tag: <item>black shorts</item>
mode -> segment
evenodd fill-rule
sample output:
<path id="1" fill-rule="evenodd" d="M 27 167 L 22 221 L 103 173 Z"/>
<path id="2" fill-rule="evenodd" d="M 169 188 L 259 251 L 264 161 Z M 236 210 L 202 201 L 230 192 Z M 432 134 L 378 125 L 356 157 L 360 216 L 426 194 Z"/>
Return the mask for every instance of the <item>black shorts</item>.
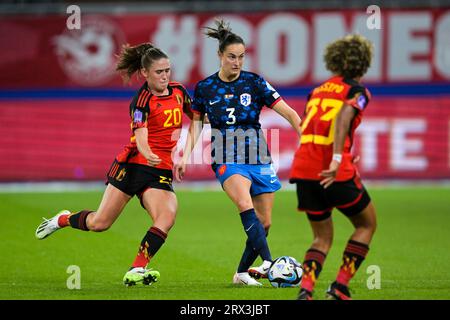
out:
<path id="1" fill-rule="evenodd" d="M 107 175 L 107 184 L 109 183 L 130 196 L 136 195 L 140 198 L 145 191 L 150 188 L 160 189 L 168 191 L 174 192 L 172 184 L 173 176 L 172 170 L 160 169 L 144 165 L 131 163 L 120 163 L 115 159 Z"/>
<path id="2" fill-rule="evenodd" d="M 297 187 L 298 210 L 307 212 L 308 218 L 312 221 L 321 221 L 326 219 L 331 216 L 331 211 L 336 208 L 345 215 L 349 217 L 357 214 L 364 210 L 371 201 L 370 197 L 360 179 L 358 175 L 349 180 L 341 182 L 335 182 L 325 189 L 320 185 L 320 181 L 312 180 L 295 180 Z"/>

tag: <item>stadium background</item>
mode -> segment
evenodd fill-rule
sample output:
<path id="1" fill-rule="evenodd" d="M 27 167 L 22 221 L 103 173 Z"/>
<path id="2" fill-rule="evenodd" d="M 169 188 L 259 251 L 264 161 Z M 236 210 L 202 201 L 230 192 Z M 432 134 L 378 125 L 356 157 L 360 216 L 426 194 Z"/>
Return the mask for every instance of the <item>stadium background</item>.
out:
<path id="1" fill-rule="evenodd" d="M 136 199 L 132 200 L 115 224 L 105 234 L 83 233 L 68 229 L 44 241 L 34 240 L 34 230 L 42 219 L 63 208 L 74 210 L 97 207 L 102 195 L 104 178 L 113 158 L 129 140 L 128 104 L 140 82 L 125 87 L 114 70 L 114 56 L 124 43 L 135 44 L 152 40 L 172 57 L 173 79 L 184 83 L 192 93 L 196 81 L 217 70 L 216 43 L 202 36 L 201 27 L 210 25 L 215 17 L 222 17 L 231 22 L 232 28 L 246 40 L 248 51 L 245 67 L 264 76 L 300 114 L 309 90 L 328 76 L 321 61 L 324 44 L 347 33 L 360 32 L 375 43 L 375 61 L 364 82 L 374 94 L 362 125 L 357 132 L 355 153 L 361 155 L 360 171 L 377 208 L 378 227 L 369 256 L 351 284 L 357 299 L 450 299 L 448 233 L 450 202 L 448 182 L 450 178 L 450 1 L 201 1 L 55 1 L 2 1 L 0 8 L 0 259 L 0 299 L 240 299 L 293 300 L 298 290 L 274 290 L 266 282 L 263 288 L 234 288 L 230 282 L 246 238 L 232 204 L 223 193 L 209 190 L 210 186 L 220 190 L 207 164 L 198 164 L 187 172 L 188 183 L 176 184 L 179 207 L 177 222 L 164 247 L 151 264 L 162 273 L 161 281 L 150 288 L 123 289 L 121 279 L 150 223 Z M 311 233 L 305 215 L 297 214 L 295 192 L 285 183 L 282 191 L 277 193 L 269 242 L 273 256 L 290 255 L 301 260 L 311 241 Z M 276 143 L 271 146 L 280 177 L 286 182 L 296 142 L 294 134 L 281 119 L 270 110 L 264 110 L 261 118 L 263 126 Z M 335 239 L 317 286 L 317 299 L 321 299 L 328 285 L 333 281 L 352 227 L 342 215 L 334 214 Z M 81 7 L 81 30 L 67 30 L 68 8 L 72 3 Z M 381 271 L 381 290 L 367 290 L 368 273 L 365 268 L 377 265 Z M 81 290 L 69 290 L 67 267 L 77 265 L 82 273 Z M 369 29 L 371 14 L 365 11 L 373 3 L 381 8 L 381 29 Z M 205 131 L 203 144 L 198 146 L 194 158 L 208 161 L 208 137 Z M 177 308 L 168 308 L 166 312 L 177 312 Z"/>
<path id="2" fill-rule="evenodd" d="M 229 20 L 232 28 L 245 39 L 248 49 L 245 68 L 263 75 L 300 114 L 303 110 L 306 96 L 313 85 L 326 78 L 328 74 L 323 65 L 322 55 L 325 44 L 347 33 L 357 32 L 371 39 L 375 46 L 375 57 L 371 68 L 364 81 L 374 96 L 355 141 L 355 153 L 361 155 L 360 171 L 363 177 L 373 179 L 450 179 L 450 21 L 449 6 L 426 8 L 425 2 L 393 1 L 379 3 L 381 11 L 381 29 L 369 29 L 371 14 L 366 12 L 369 2 L 350 1 L 347 9 L 335 9 L 336 2 L 292 1 L 258 2 L 172 1 L 160 3 L 149 1 L 128 4 L 109 2 L 93 3 L 89 1 L 78 1 L 81 12 L 81 30 L 69 30 L 65 24 L 71 14 L 65 12 L 70 3 L 56 1 L 43 5 L 22 2 L 14 5 L 2 5 L 0 70 L 0 181 L 89 181 L 102 180 L 112 159 L 129 140 L 128 103 L 142 80 L 134 80 L 131 86 L 123 85 L 121 78 L 114 70 L 115 57 L 124 43 L 134 44 L 150 41 L 165 50 L 171 58 L 173 70 L 172 78 L 186 85 L 192 94 L 195 82 L 218 70 L 217 44 L 201 35 L 201 27 L 210 26 L 216 16 Z M 295 135 L 285 122 L 269 110 L 263 110 L 262 125 L 279 144 L 270 146 L 281 178 L 286 179 L 296 144 Z M 214 179 L 208 164 L 203 164 L 187 174 L 189 181 Z M 206 133 L 203 145 L 197 147 L 196 163 L 209 161 Z M 435 6 L 449 3 L 434 1 Z M 189 124 L 185 118 L 184 129 Z"/>

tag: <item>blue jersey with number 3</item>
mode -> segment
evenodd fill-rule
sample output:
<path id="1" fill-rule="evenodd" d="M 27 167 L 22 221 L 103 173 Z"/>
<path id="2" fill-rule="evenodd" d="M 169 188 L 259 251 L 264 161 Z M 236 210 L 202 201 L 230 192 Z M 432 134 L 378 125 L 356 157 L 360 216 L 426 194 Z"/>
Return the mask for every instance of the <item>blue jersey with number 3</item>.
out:
<path id="1" fill-rule="evenodd" d="M 270 154 L 259 122 L 261 110 L 265 105 L 270 108 L 280 100 L 280 96 L 271 85 L 260 76 L 252 72 L 241 71 L 240 76 L 232 82 L 224 82 L 218 77 L 218 72 L 197 83 L 194 94 L 194 99 L 192 105 L 192 110 L 208 116 L 211 125 L 212 159 L 215 164 L 229 163 L 252 164 L 265 164 L 271 162 Z"/>

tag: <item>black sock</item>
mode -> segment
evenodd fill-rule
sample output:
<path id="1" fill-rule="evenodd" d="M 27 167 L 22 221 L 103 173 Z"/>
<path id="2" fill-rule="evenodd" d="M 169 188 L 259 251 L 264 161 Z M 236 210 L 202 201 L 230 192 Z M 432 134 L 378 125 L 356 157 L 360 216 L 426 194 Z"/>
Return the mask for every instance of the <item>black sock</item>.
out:
<path id="1" fill-rule="evenodd" d="M 142 240 L 140 246 L 139 251 L 132 266 L 133 267 L 145 267 L 151 259 L 157 252 L 164 243 L 166 238 L 167 238 L 167 234 L 161 230 L 155 227 L 151 227 L 146 234 Z"/>
<path id="2" fill-rule="evenodd" d="M 358 242 L 353 240 L 349 240 L 345 249 L 343 256 L 343 261 L 337 276 L 336 281 L 344 286 L 348 286 L 349 281 L 352 279 L 361 264 L 365 258 L 369 250 L 368 244 Z"/>
<path id="3" fill-rule="evenodd" d="M 88 227 L 86 222 L 88 215 L 94 211 L 85 210 L 75 213 L 71 214 L 68 219 L 71 227 L 77 229 L 85 231 L 89 231 Z"/>
<path id="4" fill-rule="evenodd" d="M 314 288 L 316 281 L 318 278 L 322 269 L 326 255 L 326 254 L 314 248 L 311 248 L 306 252 L 304 260 L 303 265 L 304 272 L 301 284 L 302 289 L 312 292 Z"/>

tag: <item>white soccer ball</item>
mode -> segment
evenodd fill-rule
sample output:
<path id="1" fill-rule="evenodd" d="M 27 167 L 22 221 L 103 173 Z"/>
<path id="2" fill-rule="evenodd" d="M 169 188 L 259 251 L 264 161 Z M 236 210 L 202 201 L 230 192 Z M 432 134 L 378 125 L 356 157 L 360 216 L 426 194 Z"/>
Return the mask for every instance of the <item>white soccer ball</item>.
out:
<path id="1" fill-rule="evenodd" d="M 288 256 L 281 256 L 273 261 L 268 273 L 268 279 L 272 286 L 277 288 L 294 287 L 298 287 L 301 281 L 303 273 L 302 265 L 295 258 Z"/>

